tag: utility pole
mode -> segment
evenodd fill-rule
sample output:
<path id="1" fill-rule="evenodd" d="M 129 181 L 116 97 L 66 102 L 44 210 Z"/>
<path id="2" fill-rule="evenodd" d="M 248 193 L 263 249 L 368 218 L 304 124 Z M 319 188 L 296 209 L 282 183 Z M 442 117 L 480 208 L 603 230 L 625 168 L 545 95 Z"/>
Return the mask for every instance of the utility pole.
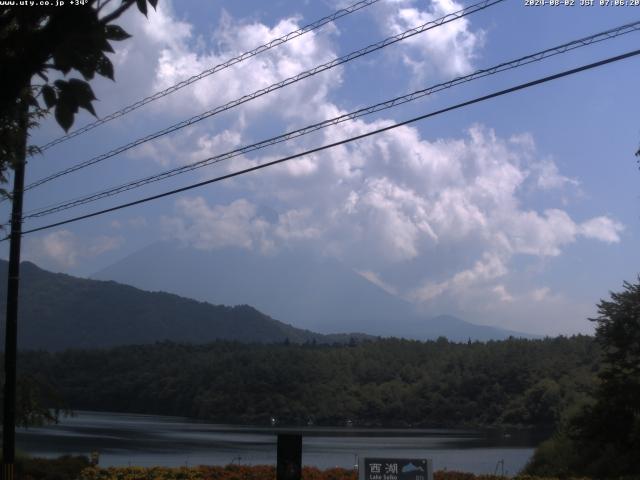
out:
<path id="1" fill-rule="evenodd" d="M 3 439 L 2 480 L 14 480 L 16 408 L 17 327 L 21 236 L 22 221 L 24 181 L 26 158 L 26 145 L 28 129 L 28 105 L 23 96 L 20 100 L 18 132 L 20 139 L 16 153 L 14 168 L 14 184 L 13 191 L 9 258 L 7 292 L 5 339 L 5 372 L 3 422 Z"/>

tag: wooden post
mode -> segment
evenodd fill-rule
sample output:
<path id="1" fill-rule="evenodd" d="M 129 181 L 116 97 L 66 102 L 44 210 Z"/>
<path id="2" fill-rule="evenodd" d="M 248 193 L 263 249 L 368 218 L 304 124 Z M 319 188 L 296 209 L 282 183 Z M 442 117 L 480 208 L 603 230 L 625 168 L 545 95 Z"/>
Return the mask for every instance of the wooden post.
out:
<path id="1" fill-rule="evenodd" d="M 301 460 L 302 454 L 302 434 L 278 434 L 277 439 L 277 480 L 300 480 L 301 476 L 302 464 Z"/>
<path id="2" fill-rule="evenodd" d="M 22 137 L 14 168 L 14 184 L 13 193 L 8 274 L 5 339 L 5 374 L 3 420 L 3 437 L 2 480 L 14 480 L 16 408 L 16 371 L 17 349 L 17 327 L 19 287 L 21 235 L 24 181 L 26 158 L 26 146 L 28 122 L 28 105 L 22 98 L 20 125 L 19 133 Z"/>

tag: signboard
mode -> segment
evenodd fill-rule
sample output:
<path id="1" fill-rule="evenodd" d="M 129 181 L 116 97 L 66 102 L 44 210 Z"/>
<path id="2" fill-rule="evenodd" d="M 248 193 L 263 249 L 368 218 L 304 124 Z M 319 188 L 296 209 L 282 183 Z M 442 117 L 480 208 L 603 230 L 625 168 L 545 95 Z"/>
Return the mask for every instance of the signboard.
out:
<path id="1" fill-rule="evenodd" d="M 369 458 L 365 457 L 360 459 L 359 466 L 359 480 L 433 480 L 433 471 L 432 460 L 426 459 L 388 458 Z"/>

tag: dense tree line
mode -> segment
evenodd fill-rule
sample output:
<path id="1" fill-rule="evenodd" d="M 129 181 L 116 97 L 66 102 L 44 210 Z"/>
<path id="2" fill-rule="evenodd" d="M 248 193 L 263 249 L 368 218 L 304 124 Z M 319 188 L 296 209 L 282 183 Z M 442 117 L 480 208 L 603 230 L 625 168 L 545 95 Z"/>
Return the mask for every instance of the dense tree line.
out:
<path id="1" fill-rule="evenodd" d="M 188 416 L 220 422 L 264 424 L 273 416 L 282 424 L 343 424 L 349 419 L 356 425 L 422 426 L 426 427 L 510 425 L 533 427 L 549 427 L 555 425 L 569 408 L 582 402 L 593 390 L 601 350 L 590 336 L 537 340 L 510 339 L 505 341 L 452 343 L 443 338 L 436 341 L 421 342 L 393 339 L 336 345 L 282 343 L 269 345 L 220 342 L 204 345 L 164 343 L 99 350 L 70 350 L 56 353 L 24 352 L 18 363 L 26 373 L 46 378 L 71 408 Z"/>

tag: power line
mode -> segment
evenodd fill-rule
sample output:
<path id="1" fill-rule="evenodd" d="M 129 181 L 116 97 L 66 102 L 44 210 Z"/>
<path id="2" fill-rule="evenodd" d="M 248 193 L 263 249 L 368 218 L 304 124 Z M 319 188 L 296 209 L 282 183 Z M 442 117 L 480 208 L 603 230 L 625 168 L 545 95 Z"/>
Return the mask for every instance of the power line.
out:
<path id="1" fill-rule="evenodd" d="M 26 186 L 25 191 L 34 188 L 50 181 L 107 159 L 147 142 L 189 126 L 217 114 L 235 107 L 279 89 L 373 52 L 381 49 L 405 39 L 416 35 L 505 1 L 506 0 L 484 0 L 473 5 L 413 28 L 391 37 L 320 65 L 259 90 L 173 125 L 164 129 L 140 138 L 110 151 L 45 177 Z"/>
<path id="2" fill-rule="evenodd" d="M 238 171 L 169 191 L 87 214 L 35 228 L 23 231 L 22 235 L 36 232 L 79 221 L 162 198 L 248 173 L 304 156 L 322 151 L 352 142 L 422 120 L 511 93 L 594 68 L 639 55 L 640 49 L 612 57 L 528 82 L 448 107 L 359 135 L 336 142 L 311 149 L 295 154 Z M 5 237 L 3 241 L 9 238 Z"/>
<path id="3" fill-rule="evenodd" d="M 376 3 L 381 0 L 362 0 L 320 19 L 278 38 L 273 39 L 266 43 L 217 65 L 165 89 L 142 99 L 104 117 L 49 142 L 38 148 L 43 151 L 91 130 L 110 121 L 125 115 L 147 104 L 177 91 L 204 78 L 255 56 L 319 28 L 333 21 Z"/>
<path id="4" fill-rule="evenodd" d="M 636 21 L 554 47 L 547 49 L 484 69 L 398 97 L 388 100 L 345 114 L 249 145 L 238 148 L 228 152 L 209 157 L 189 165 L 182 166 L 136 180 L 92 194 L 58 203 L 53 205 L 32 210 L 24 215 L 24 218 L 38 218 L 119 194 L 152 183 L 216 163 L 250 152 L 274 145 L 308 134 L 321 129 L 377 112 L 392 108 L 454 86 L 542 60 L 569 51 L 620 36 L 632 32 L 640 30 L 640 21 Z"/>

